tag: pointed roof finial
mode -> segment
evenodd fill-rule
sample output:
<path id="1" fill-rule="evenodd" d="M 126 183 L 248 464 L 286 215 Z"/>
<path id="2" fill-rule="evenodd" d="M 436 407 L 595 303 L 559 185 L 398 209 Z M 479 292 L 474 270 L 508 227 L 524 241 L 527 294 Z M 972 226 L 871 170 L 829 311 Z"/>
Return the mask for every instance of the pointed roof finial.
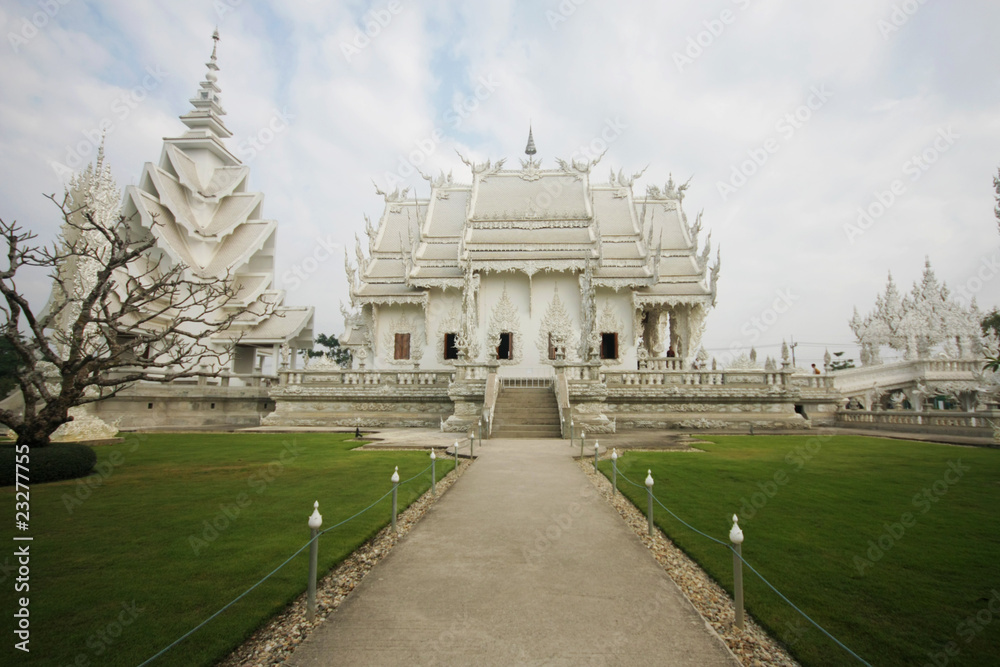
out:
<path id="1" fill-rule="evenodd" d="M 537 152 L 537 151 L 533 137 L 532 126 L 529 123 L 529 135 L 526 147 L 524 152 L 529 156 L 534 156 Z"/>
<path id="2" fill-rule="evenodd" d="M 227 129 L 221 119 L 226 113 L 222 106 L 218 81 L 217 45 L 220 39 L 217 27 L 212 34 L 213 48 L 209 61 L 205 63 L 207 70 L 204 79 L 200 84 L 195 96 L 190 101 L 194 109 L 180 118 L 191 131 L 185 137 L 204 136 L 212 136 L 218 139 L 230 138 L 233 134 Z"/>
<path id="3" fill-rule="evenodd" d="M 220 40 L 219 32 L 217 26 L 213 33 L 212 38 L 214 42 L 213 46 L 213 50 L 211 56 L 211 61 L 215 62 L 217 59 L 217 47 Z"/>

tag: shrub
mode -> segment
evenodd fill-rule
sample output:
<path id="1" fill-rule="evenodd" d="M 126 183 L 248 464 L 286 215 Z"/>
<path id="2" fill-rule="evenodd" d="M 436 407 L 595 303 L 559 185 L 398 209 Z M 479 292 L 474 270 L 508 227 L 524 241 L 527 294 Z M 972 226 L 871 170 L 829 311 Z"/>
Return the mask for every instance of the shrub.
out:
<path id="1" fill-rule="evenodd" d="M 91 473 L 96 462 L 96 454 L 91 447 L 78 443 L 64 442 L 62 443 L 52 443 L 43 447 L 37 447 L 29 449 L 29 484 L 34 484 L 83 477 Z M 15 444 L 0 444 L 0 486 L 11 486 L 15 484 Z"/>

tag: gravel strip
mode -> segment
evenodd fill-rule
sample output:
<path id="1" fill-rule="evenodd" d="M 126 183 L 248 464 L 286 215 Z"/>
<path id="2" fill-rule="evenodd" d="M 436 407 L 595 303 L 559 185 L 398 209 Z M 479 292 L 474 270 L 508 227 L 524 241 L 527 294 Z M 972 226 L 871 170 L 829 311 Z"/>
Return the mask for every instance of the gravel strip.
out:
<path id="1" fill-rule="evenodd" d="M 307 594 L 303 593 L 282 612 L 275 616 L 225 659 L 218 663 L 218 667 L 269 667 L 283 664 L 301 642 L 333 613 L 375 565 L 386 556 L 399 539 L 413 527 L 434 502 L 443 495 L 472 463 L 463 459 L 457 471 L 453 471 L 436 483 L 437 499 L 428 491 L 397 516 L 397 534 L 393 535 L 391 525 L 385 527 L 373 538 L 361 546 L 324 577 L 317 582 L 316 605 L 316 618 L 312 624 L 306 621 Z"/>
<path id="2" fill-rule="evenodd" d="M 749 615 L 745 615 L 745 629 L 741 631 L 734 624 L 735 610 L 733 601 L 721 587 L 679 548 L 660 531 L 656 530 L 653 537 L 648 536 L 647 516 L 620 493 L 614 496 L 611 482 L 602 474 L 595 471 L 592 456 L 589 460 L 579 461 L 579 465 L 604 498 L 618 511 L 695 608 L 723 640 L 745 667 L 761 667 L 768 666 L 795 667 L 799 665 L 776 640 L 769 636 Z"/>

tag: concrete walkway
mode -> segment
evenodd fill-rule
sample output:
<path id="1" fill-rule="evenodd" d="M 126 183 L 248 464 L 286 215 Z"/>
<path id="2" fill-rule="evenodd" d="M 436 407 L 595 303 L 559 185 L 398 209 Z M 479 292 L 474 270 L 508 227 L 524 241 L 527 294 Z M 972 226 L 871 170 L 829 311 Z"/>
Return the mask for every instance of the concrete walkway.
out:
<path id="1" fill-rule="evenodd" d="M 571 458 L 573 449 L 560 440 L 492 440 L 476 452 L 478 461 L 368 575 L 348 600 L 296 650 L 289 664 L 299 667 L 341 665 L 660 665 L 733 666 L 737 663 L 621 518 L 596 492 Z"/>

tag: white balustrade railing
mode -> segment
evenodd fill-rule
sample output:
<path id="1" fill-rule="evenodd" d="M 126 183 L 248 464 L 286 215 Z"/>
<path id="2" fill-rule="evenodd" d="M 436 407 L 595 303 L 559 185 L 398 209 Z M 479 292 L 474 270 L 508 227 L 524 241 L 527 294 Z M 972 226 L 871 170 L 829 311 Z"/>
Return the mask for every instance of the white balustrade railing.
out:
<path id="1" fill-rule="evenodd" d="M 695 370 L 673 371 L 640 370 L 636 371 L 606 371 L 602 373 L 604 380 L 609 387 L 618 386 L 664 386 L 671 385 L 694 386 L 712 386 L 725 385 L 736 386 L 745 385 L 780 386 L 785 385 L 788 374 L 777 371 L 751 370 L 731 371 L 707 371 Z"/>
<path id="2" fill-rule="evenodd" d="M 964 379 L 973 380 L 981 373 L 985 360 L 973 359 L 919 359 L 864 366 L 836 371 L 831 374 L 834 379 L 836 387 L 844 393 L 850 395 L 870 389 L 874 386 L 887 387 L 906 384 L 914 381 L 957 380 Z"/>
<path id="3" fill-rule="evenodd" d="M 842 425 L 859 424 L 928 426 L 951 427 L 984 428 L 991 427 L 990 421 L 1000 420 L 1000 414 L 994 411 L 984 412 L 966 412 L 942 410 L 937 410 L 917 412 L 913 411 L 880 411 L 842 410 L 837 413 L 836 418 L 837 423 Z"/>
<path id="4" fill-rule="evenodd" d="M 365 370 L 319 370 L 315 371 L 292 369 L 279 371 L 282 386 L 324 384 L 343 385 L 363 387 L 368 386 L 375 387 L 385 385 L 412 386 L 447 386 L 453 379 L 454 373 L 450 371 L 433 371 Z"/>
<path id="5" fill-rule="evenodd" d="M 685 371 L 683 359 L 675 357 L 664 357 L 660 358 L 651 358 L 638 362 L 643 370 L 658 371 Z"/>
<path id="6" fill-rule="evenodd" d="M 831 389 L 835 387 L 835 380 L 833 376 L 825 375 L 809 374 L 811 375 L 795 375 L 790 378 L 790 384 L 794 386 L 809 388 L 824 389 Z"/>

